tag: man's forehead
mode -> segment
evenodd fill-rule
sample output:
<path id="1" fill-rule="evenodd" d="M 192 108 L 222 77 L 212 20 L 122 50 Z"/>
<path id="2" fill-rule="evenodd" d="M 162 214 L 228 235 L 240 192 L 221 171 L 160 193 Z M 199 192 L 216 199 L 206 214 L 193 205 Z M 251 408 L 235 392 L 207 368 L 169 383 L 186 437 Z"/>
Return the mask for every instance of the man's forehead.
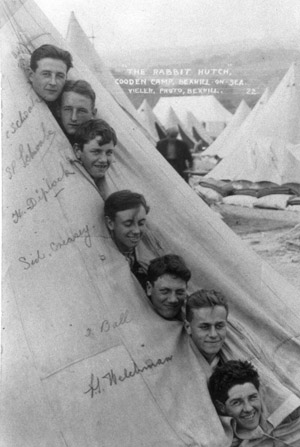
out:
<path id="1" fill-rule="evenodd" d="M 72 91 L 66 91 L 62 93 L 62 104 L 64 105 L 69 104 L 76 107 L 84 106 L 88 108 L 92 108 L 92 100 L 88 96 Z"/>
<path id="2" fill-rule="evenodd" d="M 159 276 L 155 282 L 158 286 L 162 286 L 166 285 L 170 286 L 174 286 L 178 287 L 178 286 L 186 288 L 187 286 L 186 281 L 178 276 L 174 275 L 175 274 L 164 273 L 163 275 Z"/>
<path id="3" fill-rule="evenodd" d="M 253 383 L 249 382 L 245 382 L 241 384 L 236 384 L 231 387 L 228 391 L 227 393 L 228 397 L 229 400 L 247 397 L 259 391 L 256 388 Z"/>
<path id="4" fill-rule="evenodd" d="M 227 318 L 227 312 L 224 306 L 217 305 L 215 306 L 208 306 L 199 308 L 195 308 L 193 309 L 194 319 L 196 316 L 197 320 L 205 322 L 205 321 L 209 322 L 217 320 L 226 320 Z"/>
<path id="5" fill-rule="evenodd" d="M 67 72 L 67 66 L 65 62 L 63 60 L 54 58 L 47 57 L 45 58 L 39 59 L 37 62 L 37 67 L 40 69 L 46 69 L 47 67 L 51 68 L 55 68 L 58 71 Z"/>
<path id="6" fill-rule="evenodd" d="M 123 220 L 127 218 L 131 218 L 131 219 L 144 217 L 146 216 L 146 212 L 144 207 L 142 206 L 144 205 L 139 205 L 138 207 L 130 208 L 126 210 L 116 212 L 116 217 L 118 217 Z"/>

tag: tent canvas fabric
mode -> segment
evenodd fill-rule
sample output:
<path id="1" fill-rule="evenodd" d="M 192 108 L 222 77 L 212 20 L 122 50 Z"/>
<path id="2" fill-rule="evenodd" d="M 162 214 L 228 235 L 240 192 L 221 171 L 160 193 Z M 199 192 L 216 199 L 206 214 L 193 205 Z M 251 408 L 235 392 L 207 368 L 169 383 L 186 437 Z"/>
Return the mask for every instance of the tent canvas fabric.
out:
<path id="1" fill-rule="evenodd" d="M 163 123 L 166 118 L 168 113 L 169 107 L 172 107 L 179 118 L 184 122 L 186 113 L 189 111 L 193 113 L 198 121 L 205 122 L 207 131 L 211 137 L 215 137 L 221 133 L 226 124 L 231 120 L 232 114 L 224 107 L 221 104 L 213 95 L 208 95 L 206 96 L 185 96 L 161 97 L 153 110 L 154 112 Z"/>
<path id="2" fill-rule="evenodd" d="M 223 146 L 226 145 L 226 142 L 230 142 L 231 137 L 240 126 L 249 114 L 251 110 L 245 101 L 246 100 L 242 100 L 237 109 L 234 115 L 228 125 L 213 143 L 205 152 L 205 155 L 209 155 L 213 156 L 217 155 L 220 156 L 218 151 L 221 151 Z"/>
<path id="3" fill-rule="evenodd" d="M 192 350 L 181 323 L 164 321 L 155 313 L 139 284 L 131 274 L 127 262 L 114 245 L 103 222 L 103 201 L 95 186 L 76 170 L 72 149 L 47 107 L 34 93 L 19 64 L 21 55 L 45 43 L 50 43 L 71 50 L 32 0 L 15 2 L 9 12 L 2 4 L 1 37 L 3 64 L 3 191 L 3 264 L 2 377 L 3 395 L 1 406 L 3 427 L 1 435 L 3 444 L 7 446 L 125 446 L 182 446 L 225 447 L 228 443 L 207 391 L 204 368 Z M 255 343 L 257 354 L 255 359 L 275 374 L 287 389 L 299 394 L 299 293 L 247 248 L 222 222 L 215 220 L 212 212 L 154 149 L 151 142 L 75 53 L 70 77 L 86 79 L 95 89 L 101 114 L 116 130 L 119 142 L 116 151 L 116 161 L 106 179 L 110 191 L 127 188 L 144 193 L 151 207 L 149 224 L 168 251 L 180 253 L 191 268 L 193 276 L 191 291 L 202 286 L 220 289 L 231 299 L 231 320 L 238 320 L 241 330 L 247 329 Z"/>

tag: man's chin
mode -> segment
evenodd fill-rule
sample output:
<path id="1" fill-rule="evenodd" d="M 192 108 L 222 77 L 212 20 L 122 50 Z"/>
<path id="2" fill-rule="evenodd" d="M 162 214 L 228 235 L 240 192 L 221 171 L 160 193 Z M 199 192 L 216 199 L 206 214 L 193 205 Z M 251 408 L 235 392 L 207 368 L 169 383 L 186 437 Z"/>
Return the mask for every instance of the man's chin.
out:
<path id="1" fill-rule="evenodd" d="M 244 419 L 242 420 L 240 420 L 240 426 L 247 430 L 253 430 L 257 428 L 259 424 L 259 416 L 257 413 L 252 420 L 248 420 L 248 421 Z"/>
<path id="2" fill-rule="evenodd" d="M 54 94 L 48 94 L 43 96 L 43 99 L 47 102 L 53 102 L 57 100 L 59 96 L 60 95 L 56 93 Z"/>
<path id="3" fill-rule="evenodd" d="M 73 127 L 74 126 L 70 127 L 67 127 L 67 134 L 70 135 L 75 135 L 77 128 L 78 130 L 78 125 L 77 127 Z"/>

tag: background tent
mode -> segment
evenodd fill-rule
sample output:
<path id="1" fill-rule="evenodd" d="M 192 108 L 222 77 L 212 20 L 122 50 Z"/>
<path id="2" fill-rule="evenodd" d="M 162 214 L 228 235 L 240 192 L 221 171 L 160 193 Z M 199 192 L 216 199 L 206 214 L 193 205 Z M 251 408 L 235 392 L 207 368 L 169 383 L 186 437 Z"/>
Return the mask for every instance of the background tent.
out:
<path id="1" fill-rule="evenodd" d="M 2 437 L 4 446 L 59 446 L 172 446 L 197 445 L 210 447 L 226 445 L 223 431 L 208 396 L 205 378 L 179 322 L 165 322 L 155 314 L 142 290 L 130 273 L 125 259 L 116 249 L 103 225 L 102 200 L 94 185 L 78 173 L 72 161 L 72 150 L 46 105 L 34 94 L 21 68 L 22 53 L 30 51 L 44 43 L 51 43 L 69 49 L 32 0 L 13 3 L 9 11 L 5 8 L 1 23 L 1 42 L 3 46 L 3 111 L 4 220 L 3 227 L 4 277 L 2 376 Z M 151 207 L 150 225 L 168 251 L 180 252 L 192 269 L 194 280 L 191 290 L 203 286 L 221 288 L 230 298 L 233 318 L 238 319 L 242 330 L 247 328 L 255 343 L 259 359 L 291 389 L 299 393 L 299 307 L 298 292 L 255 255 L 221 222 L 215 220 L 213 212 L 206 206 L 157 152 L 140 128 L 122 109 L 75 53 L 71 77 L 87 79 L 95 88 L 102 116 L 117 130 L 119 141 L 115 163 L 107 179 L 110 190 L 129 188 L 144 193 Z"/>
<path id="2" fill-rule="evenodd" d="M 189 148 L 193 148 L 195 144 L 193 140 L 193 136 L 186 129 L 186 128 L 179 118 L 171 106 L 168 111 L 168 113 L 164 122 L 163 122 L 166 129 L 176 126 L 178 127 L 179 133 L 179 137 L 187 144 Z"/>
<path id="3" fill-rule="evenodd" d="M 234 115 L 231 120 L 227 126 L 218 137 L 210 147 L 206 150 L 205 155 L 210 155 L 212 156 L 219 155 L 219 151 L 221 151 L 223 146 L 226 145 L 227 140 L 229 142 L 231 138 L 231 135 L 234 135 L 236 131 L 241 125 L 242 123 L 249 114 L 251 110 L 247 104 L 243 99 L 237 108 Z"/>
<path id="4" fill-rule="evenodd" d="M 239 151 L 241 146 L 243 146 L 245 140 L 249 140 L 256 126 L 256 124 L 259 120 L 260 113 L 261 113 L 270 96 L 268 87 L 264 92 L 261 97 L 257 102 L 255 106 L 240 126 L 236 131 L 232 133 L 228 139 L 219 147 L 217 155 L 221 158 L 226 158 L 229 154 L 233 153 L 234 154 Z"/>
<path id="5" fill-rule="evenodd" d="M 166 137 L 166 134 L 164 128 L 158 119 L 155 115 L 147 100 L 145 98 L 142 103 L 138 109 L 138 114 L 140 115 L 141 119 L 145 126 L 155 138 L 157 140 L 162 139 L 160 138 Z"/>
<path id="6" fill-rule="evenodd" d="M 186 117 L 185 122 L 188 129 L 195 129 L 196 133 L 198 133 L 200 137 L 203 141 L 209 145 L 213 142 L 213 140 L 208 133 L 205 128 L 203 124 L 199 122 L 193 114 L 193 113 L 189 111 L 186 113 Z"/>
<path id="7" fill-rule="evenodd" d="M 229 154 L 210 172 L 210 176 L 217 179 L 227 179 L 236 180 L 241 179 L 250 181 L 254 178 L 267 181 L 275 181 L 274 177 L 279 180 L 275 183 L 299 182 L 300 174 L 297 161 L 294 169 L 289 172 L 284 168 L 291 163 L 291 154 L 287 148 L 289 144 L 300 144 L 300 84 L 299 67 L 294 63 L 288 71 L 268 101 L 262 108 L 253 109 L 253 121 L 248 120 L 237 139 L 232 143 L 228 142 L 228 147 L 231 147 Z M 222 157 L 221 151 L 217 154 Z"/>
<path id="8" fill-rule="evenodd" d="M 166 97 L 161 97 L 153 109 L 154 112 L 159 119 L 164 123 L 168 113 L 169 107 L 172 107 L 179 118 L 184 122 L 186 113 L 190 111 L 193 113 L 198 121 L 205 122 L 207 131 L 211 137 L 215 137 L 219 135 L 233 115 L 224 107 L 221 104 L 213 95 L 208 95 L 206 96 L 188 96 Z"/>

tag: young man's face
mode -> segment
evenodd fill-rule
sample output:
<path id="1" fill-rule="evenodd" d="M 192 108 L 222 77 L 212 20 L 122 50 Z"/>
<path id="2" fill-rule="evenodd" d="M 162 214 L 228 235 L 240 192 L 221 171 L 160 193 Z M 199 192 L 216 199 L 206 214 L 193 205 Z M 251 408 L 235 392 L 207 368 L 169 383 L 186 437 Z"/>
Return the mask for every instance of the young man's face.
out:
<path id="1" fill-rule="evenodd" d="M 100 146 L 102 140 L 102 136 L 97 136 L 84 145 L 83 150 L 77 149 L 75 145 L 74 146 L 76 153 L 77 158 L 80 159 L 84 167 L 95 181 L 99 180 L 104 177 L 112 162 L 113 161 L 114 145 L 112 141 L 108 143 L 104 144 Z"/>
<path id="2" fill-rule="evenodd" d="M 141 204 L 139 207 L 122 211 L 117 212 L 114 220 L 112 220 L 106 216 L 106 221 L 108 228 L 112 231 L 114 239 L 118 247 L 121 252 L 129 252 L 133 250 L 139 243 L 141 239 L 146 222 L 146 210 Z"/>
<path id="3" fill-rule="evenodd" d="M 187 333 L 191 336 L 198 349 L 210 364 L 221 348 L 226 338 L 227 326 L 227 313 L 225 307 L 217 305 L 213 307 L 205 307 L 197 309 L 193 309 L 193 318 L 191 322 L 186 322 Z"/>
<path id="4" fill-rule="evenodd" d="M 74 135 L 78 127 L 83 123 L 93 118 L 96 114 L 96 110 L 93 106 L 91 98 L 75 92 L 69 91 L 62 94 L 60 110 L 60 116 L 63 127 L 67 135 Z"/>
<path id="5" fill-rule="evenodd" d="M 187 294 L 187 285 L 186 281 L 174 275 L 164 274 L 155 281 L 153 285 L 148 281 L 147 284 L 147 293 L 155 309 L 163 318 L 167 319 L 171 319 L 175 318 L 178 314 L 185 299 Z"/>
<path id="6" fill-rule="evenodd" d="M 38 61 L 36 70 L 30 72 L 29 78 L 36 93 L 43 99 L 48 102 L 52 102 L 56 100 L 60 95 L 66 81 L 67 75 L 67 66 L 62 60 L 49 58 L 45 58 Z"/>
<path id="7" fill-rule="evenodd" d="M 236 421 L 238 428 L 248 430 L 254 430 L 259 424 L 262 408 L 261 398 L 259 392 L 253 384 L 248 382 L 240 385 L 234 385 L 228 392 L 228 398 L 223 406 L 223 412 L 227 415 L 233 417 Z"/>

